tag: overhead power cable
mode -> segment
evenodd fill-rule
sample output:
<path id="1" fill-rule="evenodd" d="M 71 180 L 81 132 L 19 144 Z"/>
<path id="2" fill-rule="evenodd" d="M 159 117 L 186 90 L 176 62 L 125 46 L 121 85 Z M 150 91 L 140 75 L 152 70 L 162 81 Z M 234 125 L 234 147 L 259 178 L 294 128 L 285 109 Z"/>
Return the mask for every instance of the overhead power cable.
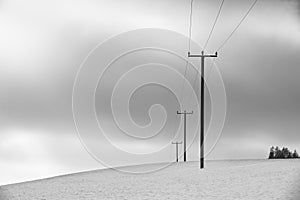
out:
<path id="1" fill-rule="evenodd" d="M 250 13 L 251 11 L 254 7 L 258 1 L 259 0 L 254 0 L 254 1 L 251 6 L 246 13 L 242 18 L 237 25 L 229 35 L 220 46 L 217 50 L 218 51 L 223 48 L 223 47 L 230 39 L 240 26 L 246 18 Z"/>
<path id="2" fill-rule="evenodd" d="M 189 28 L 188 30 L 189 34 L 188 32 L 189 37 L 188 46 L 188 50 L 190 53 L 191 49 L 191 45 L 192 31 L 192 23 L 193 7 L 193 1 L 195 0 L 191 0 L 190 5 L 189 23 Z M 184 74 L 184 78 L 186 78 L 187 68 L 189 63 L 188 59 L 189 61 L 189 58 L 187 58 L 186 63 Z M 184 88 L 185 79 L 184 81 L 183 79 L 183 84 L 182 86 L 181 93 L 183 92 Z"/>
<path id="3" fill-rule="evenodd" d="M 204 50 L 205 50 L 211 37 L 217 22 L 221 12 L 223 5 L 225 0 L 222 0 L 217 14 L 213 24 L 212 28 L 206 41 L 204 46 Z"/>

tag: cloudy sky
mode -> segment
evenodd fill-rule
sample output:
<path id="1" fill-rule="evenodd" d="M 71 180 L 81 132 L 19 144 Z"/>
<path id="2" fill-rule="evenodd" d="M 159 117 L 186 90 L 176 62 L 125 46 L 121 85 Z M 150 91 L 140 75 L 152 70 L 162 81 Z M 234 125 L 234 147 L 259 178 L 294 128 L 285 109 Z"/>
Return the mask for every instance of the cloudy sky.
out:
<path id="1" fill-rule="evenodd" d="M 103 167 L 86 150 L 78 137 L 73 119 L 72 106 L 72 91 L 76 75 L 84 59 L 95 46 L 113 36 L 124 32 L 142 28 L 154 28 L 171 30 L 187 37 L 189 28 L 190 1 L 102 0 L 77 1 L 65 0 L 44 1 L 34 0 L 27 1 L 11 0 L 2 0 L 0 4 L 0 135 L 0 169 L 3 173 L 0 178 L 0 184 L 4 184 Z M 300 2 L 291 0 L 259 0 L 247 18 L 224 47 L 218 52 L 219 56 L 215 61 L 223 80 L 227 99 L 227 110 L 224 128 L 216 145 L 207 157 L 210 159 L 234 159 L 265 158 L 271 145 L 285 146 L 300 149 L 299 123 L 300 119 L 300 81 L 298 77 L 300 73 Z M 121 105 L 123 98 L 116 96 L 117 101 L 111 103 L 117 106 L 117 121 L 132 134 L 144 137 L 149 136 L 163 126 L 159 137 L 153 137 L 150 143 L 138 142 L 118 136 L 116 126 L 102 131 L 127 151 L 146 152 L 162 147 L 165 140 L 171 137 L 177 131 L 182 132 L 180 117 L 176 115 L 176 110 L 182 108 L 170 88 L 153 84 L 141 87 L 139 91 L 134 92 L 128 104 L 130 113 L 136 125 L 145 126 L 142 133 L 132 132 Z M 221 14 L 206 51 L 213 54 L 239 22 L 254 1 L 225 0 Z M 193 13 L 192 39 L 201 46 L 205 43 L 221 2 L 220 0 L 194 0 Z M 107 113 L 107 90 L 113 88 L 112 82 L 127 71 L 119 67 L 132 65 L 134 58 L 129 57 L 107 71 L 106 78 L 99 82 L 95 97 L 96 114 L 100 122 L 110 126 L 112 115 Z M 99 141 L 101 146 L 96 154 L 109 156 L 111 164 L 116 164 L 171 161 L 174 157 L 174 146 L 168 145 L 163 152 L 139 159 L 128 156 L 123 157 Z M 125 83 L 116 89 L 114 95 L 122 95 L 127 86 L 140 80 L 168 73 L 156 70 L 155 66 L 150 66 L 139 73 L 126 76 L 121 79 Z M 197 128 L 197 107 L 190 107 L 196 112 L 188 118 L 190 130 Z M 189 153 L 189 160 L 197 160 L 198 146 L 196 137 Z M 147 51 L 140 55 L 139 61 L 163 55 Z M 87 133 L 82 133 L 91 146 L 98 145 L 97 140 Z M 176 76 L 169 75 L 165 77 L 169 84 L 181 85 Z M 184 63 L 174 62 L 170 63 L 184 75 Z M 193 80 L 195 69 L 188 69 L 186 76 Z M 208 119 L 211 105 L 208 97 L 207 105 Z M 82 120 L 88 123 L 88 116 L 81 114 Z M 120 48 L 130 44 L 127 40 Z M 158 106 L 150 107 L 159 103 L 164 109 Z M 182 134 L 175 139 L 182 140 Z M 207 66 L 211 66 L 211 61 L 207 61 Z M 164 56 L 163 60 L 168 60 L 168 56 Z"/>

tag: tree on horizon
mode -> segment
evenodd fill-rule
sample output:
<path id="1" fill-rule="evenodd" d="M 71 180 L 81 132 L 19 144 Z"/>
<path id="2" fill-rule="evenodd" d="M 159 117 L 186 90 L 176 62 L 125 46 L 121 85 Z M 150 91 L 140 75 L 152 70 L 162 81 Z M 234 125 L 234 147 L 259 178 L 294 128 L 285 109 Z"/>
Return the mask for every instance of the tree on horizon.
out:
<path id="1" fill-rule="evenodd" d="M 294 157 L 292 158 L 299 158 L 299 156 L 296 150 L 294 150 L 294 152 L 292 156 Z"/>
<path id="2" fill-rule="evenodd" d="M 287 147 L 283 147 L 281 150 L 277 145 L 274 149 L 274 147 L 273 145 L 270 149 L 269 157 L 267 158 L 272 159 L 286 159 L 299 158 L 299 156 L 296 150 L 294 150 L 293 154 L 292 151 L 290 151 Z"/>
<path id="3" fill-rule="evenodd" d="M 270 149 L 269 158 L 270 159 L 274 159 L 275 155 L 275 149 L 273 145 Z"/>

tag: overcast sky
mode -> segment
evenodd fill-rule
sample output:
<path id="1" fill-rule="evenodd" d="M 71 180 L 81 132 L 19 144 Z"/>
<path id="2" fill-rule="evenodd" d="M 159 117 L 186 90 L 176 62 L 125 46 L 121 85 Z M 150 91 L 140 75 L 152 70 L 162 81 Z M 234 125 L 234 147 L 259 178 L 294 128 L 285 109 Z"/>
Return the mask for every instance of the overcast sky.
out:
<path id="1" fill-rule="evenodd" d="M 72 90 L 77 71 L 88 53 L 97 45 L 110 37 L 119 33 L 141 28 L 157 28 L 171 30 L 188 37 L 190 1 L 161 1 L 131 0 L 84 1 L 64 0 L 45 1 L 33 0 L 28 1 L 4 0 L 0 2 L 0 135 L 0 169 L 3 173 L 0 178 L 0 184 L 4 184 L 103 167 L 91 157 L 83 147 L 77 136 L 72 114 Z M 271 145 L 285 146 L 300 149 L 300 104 L 300 66 L 300 2 L 291 0 L 259 0 L 250 14 L 230 40 L 219 52 L 219 56 L 215 61 L 223 79 L 227 98 L 227 112 L 224 128 L 216 146 L 208 156 L 209 159 L 232 159 L 265 158 Z M 154 126 L 146 131 L 150 132 L 159 128 L 164 118 L 160 118 L 152 122 L 147 113 L 152 104 L 161 104 L 168 115 L 162 137 L 152 141 L 156 144 L 173 134 L 175 129 L 182 133 L 182 127 L 178 125 L 180 118 L 175 112 L 181 107 L 172 92 L 166 88 L 155 85 L 146 86 L 135 93 L 128 106 L 134 121 L 143 127 L 151 121 Z M 230 33 L 254 1 L 225 0 L 224 6 L 206 52 L 214 53 L 218 47 Z M 192 39 L 201 46 L 205 43 L 221 0 L 194 0 Z M 163 153 L 141 160 L 141 162 L 171 161 L 174 157 L 174 146 L 169 145 Z M 96 95 L 96 112 L 104 123 L 110 119 L 102 104 L 97 105 L 105 94 L 101 93 L 101 82 Z M 104 132 L 124 145 L 133 149 L 143 151 L 145 146 L 121 139 L 111 130 Z M 190 151 L 188 160 L 197 160 L 198 148 L 197 139 Z M 195 114 L 188 118 L 191 129 L 196 129 L 197 109 Z M 154 116 L 163 116 L 162 110 L 157 107 L 151 111 Z M 104 147 L 99 148 L 100 154 L 115 155 Z M 123 72 L 117 70 L 108 72 L 107 81 L 117 73 Z M 124 158 L 119 164 L 133 163 L 130 156 Z M 136 74 L 127 80 L 133 84 L 141 74 Z M 150 72 L 144 77 L 155 76 L 160 72 Z M 194 72 L 191 68 L 186 77 L 193 77 Z M 176 78 L 171 76 L 165 78 L 176 83 Z M 120 154 L 111 157 L 118 160 Z M 206 110 L 210 110 L 208 101 Z M 108 88 L 113 86 L 106 82 Z M 209 67 L 211 61 L 206 61 Z M 122 91 L 126 89 L 124 83 Z M 150 94 L 144 91 L 153 91 Z M 180 73 L 184 73 L 183 67 Z"/>

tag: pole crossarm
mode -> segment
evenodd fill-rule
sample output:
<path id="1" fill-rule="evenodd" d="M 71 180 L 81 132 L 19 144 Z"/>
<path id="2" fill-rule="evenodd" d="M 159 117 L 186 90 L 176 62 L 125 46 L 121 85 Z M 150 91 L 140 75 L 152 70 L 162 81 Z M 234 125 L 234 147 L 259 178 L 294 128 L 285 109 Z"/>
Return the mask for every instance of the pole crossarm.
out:
<path id="1" fill-rule="evenodd" d="M 218 55 L 218 54 L 216 51 L 215 54 L 205 55 L 204 56 L 204 51 L 202 51 L 201 54 L 190 54 L 190 52 L 188 52 L 188 57 L 217 57 Z"/>
<path id="2" fill-rule="evenodd" d="M 172 142 L 172 144 L 182 144 L 182 142 Z"/>
<path id="3" fill-rule="evenodd" d="M 177 111 L 177 114 L 193 114 L 193 110 L 192 112 L 185 112 L 187 111 L 181 112 Z"/>

